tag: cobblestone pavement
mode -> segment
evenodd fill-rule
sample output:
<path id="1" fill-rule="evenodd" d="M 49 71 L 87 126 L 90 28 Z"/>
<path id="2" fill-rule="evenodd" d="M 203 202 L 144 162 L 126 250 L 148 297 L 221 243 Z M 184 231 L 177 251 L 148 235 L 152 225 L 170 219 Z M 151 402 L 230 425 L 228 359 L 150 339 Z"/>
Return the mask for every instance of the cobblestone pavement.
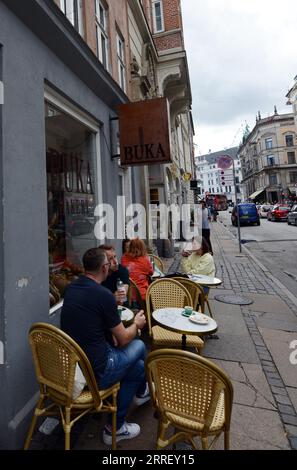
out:
<path id="1" fill-rule="evenodd" d="M 212 224 L 212 237 L 215 239 L 217 248 L 215 255 L 217 271 L 216 275 L 224 280 L 221 289 L 230 289 L 236 293 L 241 294 L 260 294 L 263 296 L 278 296 L 286 303 L 293 315 L 292 320 L 297 324 L 297 314 L 296 305 L 288 298 L 285 286 L 280 285 L 266 269 L 264 273 L 259 264 L 254 262 L 247 249 L 243 250 L 243 254 L 239 254 L 238 241 L 234 239 L 233 235 L 220 223 Z M 258 324 L 259 312 L 253 310 L 253 305 L 246 307 L 241 307 L 241 311 L 246 325 L 256 350 L 264 373 L 272 395 L 286 434 L 289 440 L 292 449 L 297 449 L 297 423 L 296 402 L 294 407 L 292 400 L 284 381 L 266 342 L 261 333 L 261 328 Z M 235 248 L 237 243 L 237 255 L 232 249 L 232 263 L 228 252 L 228 241 L 232 241 Z M 284 325 L 283 330 L 287 332 L 288 328 Z M 295 388 L 294 398 L 296 394 L 297 389 Z M 296 369 L 291 372 L 296 373 Z"/>
<path id="2" fill-rule="evenodd" d="M 235 240 L 233 236 L 221 223 L 217 222 L 216 224 L 212 223 L 211 235 L 215 240 L 218 248 L 215 252 L 216 272 L 216 276 L 224 280 L 221 288 L 226 289 L 231 289 L 237 293 L 247 293 L 245 292 L 273 295 L 277 293 L 276 289 L 272 281 L 264 277 L 262 272 L 251 261 L 244 253 L 240 254 L 239 251 L 238 245 L 232 243 L 232 248 L 238 251 L 236 253 L 232 252 L 232 261 L 230 264 L 228 249 L 221 243 L 222 241 Z"/>

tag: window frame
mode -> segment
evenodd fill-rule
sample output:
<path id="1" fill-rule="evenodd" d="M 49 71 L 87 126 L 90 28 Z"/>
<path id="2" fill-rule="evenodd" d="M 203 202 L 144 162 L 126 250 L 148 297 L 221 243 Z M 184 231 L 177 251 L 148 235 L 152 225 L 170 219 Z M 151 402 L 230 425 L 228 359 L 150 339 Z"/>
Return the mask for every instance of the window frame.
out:
<path id="1" fill-rule="evenodd" d="M 84 33 L 83 20 L 83 8 L 82 1 L 80 0 L 60 0 L 60 8 L 68 20 L 78 32 L 82 37 Z"/>
<path id="2" fill-rule="evenodd" d="M 125 93 L 126 90 L 126 75 L 125 54 L 125 42 L 121 34 L 117 31 L 116 33 L 117 53 L 118 78 L 120 87 L 122 88 Z"/>
<path id="3" fill-rule="evenodd" d="M 95 0 L 95 12 L 96 42 L 97 56 L 99 60 L 107 71 L 109 71 L 109 48 L 108 25 L 108 10 L 103 3 L 99 0 Z"/>
<path id="4" fill-rule="evenodd" d="M 164 18 L 163 5 L 163 1 L 161 0 L 153 0 L 152 3 L 153 23 L 153 28 L 155 33 L 160 33 L 165 31 Z M 156 7 L 159 3 L 160 9 L 160 16 L 157 17 L 156 12 Z M 161 26 L 158 30 L 157 19 L 158 18 L 160 18 L 161 24 Z"/>
<path id="5" fill-rule="evenodd" d="M 48 103 L 73 119 L 79 122 L 86 127 L 92 132 L 94 133 L 95 159 L 94 166 L 95 164 L 95 179 L 96 177 L 95 196 L 97 205 L 103 202 L 102 181 L 102 166 L 101 143 L 101 124 L 93 119 L 91 117 L 47 85 L 45 85 L 44 92 L 44 103 Z M 49 309 L 49 316 L 51 316 L 57 312 L 63 305 L 63 299 Z"/>
<path id="6" fill-rule="evenodd" d="M 288 164 L 296 164 L 296 156 L 295 151 L 289 151 L 291 152 L 287 152 Z M 291 157 L 295 157 L 291 159 L 294 161 L 289 161 Z"/>
<path id="7" fill-rule="evenodd" d="M 272 138 L 269 138 L 265 139 L 265 149 L 268 150 L 272 149 L 273 147 L 273 140 Z M 268 142 L 271 142 L 271 145 L 268 145 Z"/>
<path id="8" fill-rule="evenodd" d="M 289 134 L 285 135 L 286 148 L 287 147 L 293 147 L 294 145 L 294 138 L 293 134 Z M 288 140 L 286 140 L 290 138 L 291 139 L 291 143 L 288 143 Z"/>

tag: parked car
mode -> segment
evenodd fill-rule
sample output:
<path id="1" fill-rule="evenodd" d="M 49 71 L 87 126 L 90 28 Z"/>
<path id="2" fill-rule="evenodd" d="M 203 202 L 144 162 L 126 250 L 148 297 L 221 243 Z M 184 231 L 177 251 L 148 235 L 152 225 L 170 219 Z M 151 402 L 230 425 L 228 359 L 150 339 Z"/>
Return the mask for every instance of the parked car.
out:
<path id="1" fill-rule="evenodd" d="M 288 212 L 287 223 L 289 225 L 296 225 L 297 227 L 297 204 L 295 205 L 294 205 L 289 213 Z"/>
<path id="2" fill-rule="evenodd" d="M 259 209 L 258 210 L 258 211 L 260 218 L 267 218 L 267 215 L 270 209 L 271 211 L 273 208 L 273 206 L 265 204 L 263 205 L 261 205 Z"/>
<path id="3" fill-rule="evenodd" d="M 267 220 L 272 221 L 286 221 L 287 219 L 288 214 L 290 210 L 290 206 L 286 205 L 275 205 L 272 210 L 269 210 L 267 214 Z"/>
<path id="4" fill-rule="evenodd" d="M 70 233 L 71 235 L 75 236 L 84 235 L 92 232 L 93 230 L 93 224 L 91 223 L 91 219 L 86 217 L 86 216 L 79 215 L 75 216 L 73 215 L 71 219 L 67 220 L 66 227 L 66 231 Z"/>
<path id="5" fill-rule="evenodd" d="M 238 204 L 239 218 L 240 225 L 249 224 L 255 224 L 260 225 L 260 220 L 258 212 L 255 204 L 253 203 L 240 203 L 242 204 Z M 237 212 L 236 207 L 234 207 L 231 214 L 231 219 L 232 225 L 237 226 L 238 222 Z"/>

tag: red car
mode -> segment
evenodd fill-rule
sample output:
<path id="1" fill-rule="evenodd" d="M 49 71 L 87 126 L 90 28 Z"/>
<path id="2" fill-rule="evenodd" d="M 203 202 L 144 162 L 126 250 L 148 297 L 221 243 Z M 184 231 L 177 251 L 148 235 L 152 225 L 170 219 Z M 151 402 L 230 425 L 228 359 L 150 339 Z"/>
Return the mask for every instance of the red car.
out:
<path id="1" fill-rule="evenodd" d="M 286 205 L 277 205 L 273 207 L 273 209 L 268 211 L 267 216 L 267 220 L 270 221 L 286 221 L 288 216 L 288 214 L 290 211 L 290 206 Z"/>

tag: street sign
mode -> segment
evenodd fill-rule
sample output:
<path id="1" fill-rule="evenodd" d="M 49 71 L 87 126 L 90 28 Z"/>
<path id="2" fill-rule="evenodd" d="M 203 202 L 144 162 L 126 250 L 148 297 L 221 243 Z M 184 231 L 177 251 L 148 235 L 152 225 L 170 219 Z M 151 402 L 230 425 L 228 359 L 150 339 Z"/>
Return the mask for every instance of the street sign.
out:
<path id="1" fill-rule="evenodd" d="M 222 155 L 218 157 L 216 161 L 219 168 L 223 170 L 230 168 L 233 162 L 233 160 L 231 156 L 227 155 Z"/>

